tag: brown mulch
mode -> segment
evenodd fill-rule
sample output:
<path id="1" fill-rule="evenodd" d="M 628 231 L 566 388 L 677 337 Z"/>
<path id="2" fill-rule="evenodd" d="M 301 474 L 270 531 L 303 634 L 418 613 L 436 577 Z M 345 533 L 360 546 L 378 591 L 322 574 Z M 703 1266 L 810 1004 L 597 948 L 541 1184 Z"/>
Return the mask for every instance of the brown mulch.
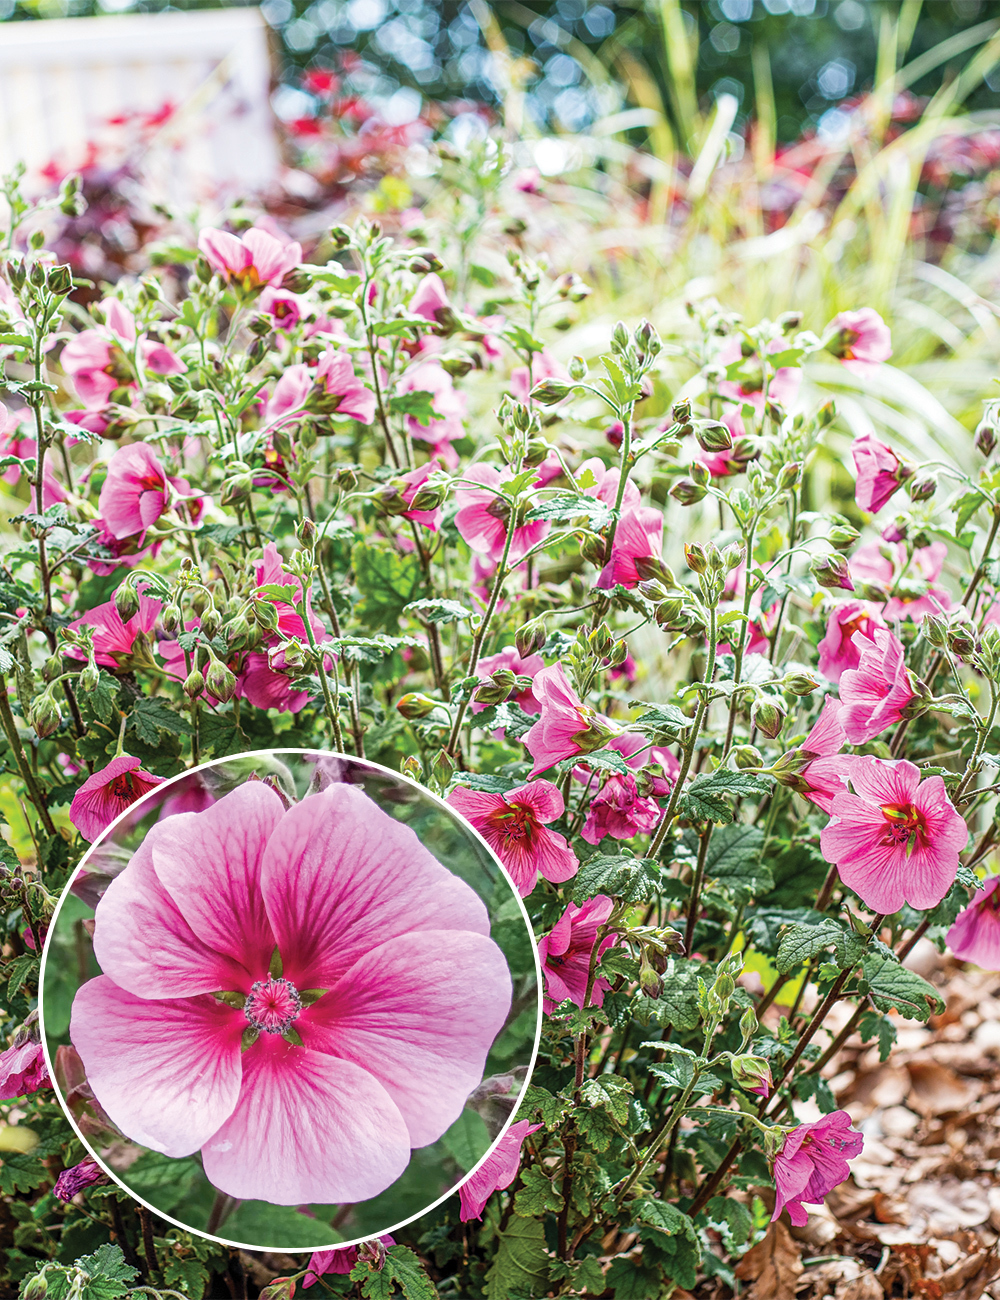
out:
<path id="1" fill-rule="evenodd" d="M 852 1038 L 825 1071 L 838 1101 L 865 1135 L 865 1151 L 853 1162 L 851 1178 L 833 1192 L 802 1229 L 778 1221 L 737 1266 L 738 1293 L 743 1300 L 880 1300 L 884 1297 L 919 1297 L 925 1300 L 1000 1300 L 1000 975 L 961 966 L 922 940 L 906 963 L 937 986 L 946 1000 L 946 1010 L 925 1025 L 898 1019 L 898 1041 L 888 1062 L 880 1064 L 877 1046 Z M 698 1290 L 707 1300 L 732 1293 L 716 1281 Z M 798 1119 L 808 1122 L 820 1114 L 811 1102 L 795 1106 Z M 851 1008 L 838 1008 L 840 1019 L 831 1017 L 833 1031 L 845 1023 Z"/>

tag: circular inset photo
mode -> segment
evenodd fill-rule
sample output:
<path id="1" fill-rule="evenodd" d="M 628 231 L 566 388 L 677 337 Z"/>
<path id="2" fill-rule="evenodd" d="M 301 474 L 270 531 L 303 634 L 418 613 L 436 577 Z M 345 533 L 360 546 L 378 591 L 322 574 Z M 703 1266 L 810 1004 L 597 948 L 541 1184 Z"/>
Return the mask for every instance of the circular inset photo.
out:
<path id="1" fill-rule="evenodd" d="M 312 1249 L 368 1239 L 416 1218 L 456 1189 L 488 1155 L 512 1118 L 534 1060 L 541 1018 L 537 956 L 518 892 L 484 840 L 439 799 L 394 771 L 338 755 L 289 750 L 247 754 L 206 765 L 157 787 L 122 815 L 90 849 L 62 896 L 44 948 L 40 1013 L 45 1049 L 58 1095 L 82 1141 L 101 1168 L 138 1200 L 182 1227 L 251 1249 Z"/>

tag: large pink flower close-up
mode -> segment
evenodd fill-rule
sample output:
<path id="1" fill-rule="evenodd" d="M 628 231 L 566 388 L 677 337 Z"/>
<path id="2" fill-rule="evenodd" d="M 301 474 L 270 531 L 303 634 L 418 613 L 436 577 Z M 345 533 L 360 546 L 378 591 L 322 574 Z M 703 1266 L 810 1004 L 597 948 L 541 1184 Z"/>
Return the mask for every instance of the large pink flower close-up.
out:
<path id="1" fill-rule="evenodd" d="M 354 785 L 333 785 L 290 806 L 268 785 L 251 779 L 199 813 L 179 813 L 154 824 L 123 872 L 110 883 L 95 912 L 94 951 L 103 974 L 81 986 L 74 1001 L 70 1033 L 98 1101 L 123 1134 L 151 1149 L 176 1158 L 200 1152 L 208 1180 L 231 1197 L 288 1205 L 350 1203 L 370 1199 L 399 1179 L 414 1149 L 435 1141 L 460 1115 L 510 1007 L 511 983 L 505 960 L 489 936 L 488 911 L 474 891 L 435 860 L 410 828 L 394 820 Z"/>
<path id="2" fill-rule="evenodd" d="M 109 533 L 117 540 L 144 532 L 169 508 L 172 490 L 163 466 L 151 448 L 145 443 L 135 443 L 118 449 L 112 458 L 99 498 L 100 516 Z"/>
<path id="3" fill-rule="evenodd" d="M 538 780 L 504 793 L 494 793 L 458 787 L 448 796 L 448 802 L 477 829 L 506 867 L 522 897 L 532 893 L 540 873 L 546 879 L 555 883 L 566 881 L 577 873 L 578 863 L 564 836 L 548 828 L 547 824 L 564 815 L 564 801 L 559 789 L 551 782 Z"/>
<path id="4" fill-rule="evenodd" d="M 949 800 L 941 776 L 921 777 L 920 770 L 914 763 L 864 756 L 851 759 L 848 775 L 852 789 L 833 796 L 830 821 L 822 831 L 820 842 L 824 858 L 837 865 L 842 880 L 874 912 L 888 915 L 897 912 L 905 902 L 918 909 L 934 907 L 942 900 L 956 877 L 960 854 L 968 839 L 968 826 Z"/>
<path id="5" fill-rule="evenodd" d="M 874 644 L 874 629 L 887 627 L 876 606 L 860 600 L 846 600 L 835 604 L 828 618 L 826 632 L 819 644 L 819 670 L 830 682 L 839 683 L 845 670 L 858 668 L 861 656 L 861 643 L 854 635 L 860 633 Z"/>
<path id="6" fill-rule="evenodd" d="M 802 1203 L 822 1204 L 827 1194 L 846 1179 L 850 1172 L 848 1161 L 861 1153 L 864 1143 L 863 1135 L 852 1128 L 850 1115 L 842 1110 L 833 1112 L 812 1123 L 802 1124 L 788 1132 L 773 1164 L 776 1198 L 772 1222 L 787 1208 L 792 1225 L 800 1227 L 807 1225 L 808 1215 Z"/>
<path id="7" fill-rule="evenodd" d="M 208 228 L 202 230 L 197 244 L 213 269 L 245 290 L 250 290 L 262 285 L 279 285 L 287 272 L 295 268 L 302 260 L 301 244 L 293 241 L 283 242 L 263 229 L 251 228 L 242 237 L 220 230 Z"/>

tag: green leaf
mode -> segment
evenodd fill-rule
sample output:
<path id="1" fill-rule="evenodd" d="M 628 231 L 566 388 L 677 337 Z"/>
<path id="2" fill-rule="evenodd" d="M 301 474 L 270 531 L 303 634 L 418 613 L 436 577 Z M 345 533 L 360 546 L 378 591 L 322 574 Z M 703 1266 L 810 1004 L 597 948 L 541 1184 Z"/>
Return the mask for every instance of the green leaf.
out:
<path id="1" fill-rule="evenodd" d="M 662 1026 L 683 1030 L 693 1029 L 699 1024 L 700 1016 L 698 1005 L 698 977 L 705 975 L 702 963 L 671 957 L 663 978 L 663 991 L 657 999 L 643 997 L 637 998 L 636 1015 L 643 1023 L 653 1022 Z"/>
<path id="2" fill-rule="evenodd" d="M 510 323 L 501 331 L 501 336 L 514 347 L 526 352 L 542 352 L 545 345 L 533 336 L 522 326 L 516 323 Z"/>
<path id="3" fill-rule="evenodd" d="M 650 1229 L 656 1233 L 669 1237 L 684 1237 L 693 1242 L 697 1242 L 697 1231 L 690 1217 L 665 1200 L 643 1199 L 632 1203 L 633 1220 L 640 1226 L 641 1235 L 646 1238 L 648 1234 L 641 1229 Z"/>
<path id="4" fill-rule="evenodd" d="M 792 925 L 783 935 L 779 944 L 776 962 L 779 973 L 784 974 L 798 966 L 810 961 L 820 951 L 834 943 L 843 936 L 843 928 L 836 922 L 830 919 L 825 919 L 817 925 Z"/>
<path id="5" fill-rule="evenodd" d="M 516 1214 L 526 1217 L 535 1217 L 542 1218 L 547 1212 L 557 1213 L 563 1208 L 564 1198 L 554 1185 L 544 1169 L 534 1166 L 521 1170 L 521 1186 L 516 1193 L 514 1205 Z"/>
<path id="6" fill-rule="evenodd" d="M 473 611 L 456 601 L 440 599 L 422 599 L 409 603 L 403 613 L 427 623 L 446 624 L 467 620 L 475 616 Z"/>
<path id="7" fill-rule="evenodd" d="M 663 1277 L 659 1269 L 643 1265 L 632 1259 L 618 1258 L 612 1261 L 605 1278 L 606 1284 L 612 1288 L 616 1300 L 658 1300 L 665 1294 Z"/>
<path id="8" fill-rule="evenodd" d="M 110 1280 L 133 1282 L 138 1276 L 137 1270 L 126 1262 L 124 1255 L 118 1244 L 103 1244 L 93 1254 L 76 1259 L 76 1266 L 84 1270 L 93 1278 L 99 1275 Z"/>
<path id="9" fill-rule="evenodd" d="M 863 979 L 872 1002 L 878 1011 L 888 1012 L 895 1008 L 905 1018 L 926 1022 L 932 1013 L 940 1014 L 946 1005 L 935 988 L 920 976 L 904 967 L 897 961 L 878 954 L 869 954 L 862 963 Z"/>
<path id="10" fill-rule="evenodd" d="M 118 683 L 107 673 L 101 672 L 98 683 L 85 697 L 86 702 L 99 720 L 107 724 L 111 723 L 117 711 Z"/>
<path id="11" fill-rule="evenodd" d="M 393 632 L 397 629 L 402 611 L 416 598 L 423 583 L 423 576 L 419 560 L 415 555 L 400 555 L 386 544 L 359 542 L 352 549 L 352 562 L 356 581 L 362 600 L 357 612 L 367 627 Z"/>
<path id="12" fill-rule="evenodd" d="M 960 534 L 985 501 L 985 495 L 976 489 L 971 489 L 963 494 L 954 504 L 956 517 L 954 530 L 956 535 Z"/>
<path id="13" fill-rule="evenodd" d="M 559 771 L 571 770 L 580 765 L 588 766 L 594 771 L 622 775 L 628 775 L 631 770 L 623 755 L 616 749 L 601 749 L 565 760 L 557 766 Z"/>
<path id="14" fill-rule="evenodd" d="M 647 707 L 636 719 L 636 725 L 642 729 L 645 734 L 654 736 L 663 735 L 675 737 L 690 726 L 692 720 L 686 717 L 678 707 L 667 704 Z"/>
<path id="15" fill-rule="evenodd" d="M 706 1213 L 712 1222 L 725 1225 L 732 1245 L 739 1247 L 747 1242 L 753 1230 L 753 1218 L 748 1208 L 733 1198 L 717 1196 L 710 1199 L 705 1208 Z"/>
<path id="16" fill-rule="evenodd" d="M 608 1150 L 613 1140 L 620 1135 L 620 1129 L 610 1114 L 602 1109 L 590 1110 L 578 1107 L 571 1113 L 577 1129 L 586 1142 L 595 1150 L 602 1153 Z"/>
<path id="17" fill-rule="evenodd" d="M 858 1026 L 858 1032 L 863 1043 L 868 1041 L 877 1036 L 879 1044 L 879 1061 L 884 1064 L 889 1058 L 892 1047 L 896 1041 L 897 1035 L 895 1025 L 887 1016 L 880 1015 L 874 1012 L 868 1011 L 862 1017 Z"/>
<path id="18" fill-rule="evenodd" d="M 272 601 L 291 605 L 295 604 L 295 598 L 301 593 L 298 585 L 294 583 L 281 584 L 269 583 L 257 588 L 257 595 L 266 597 Z"/>
<path id="19" fill-rule="evenodd" d="M 481 774 L 461 771 L 455 774 L 454 781 L 455 788 L 459 786 L 478 791 L 494 793 L 505 793 L 513 789 L 519 784 L 524 784 L 514 779 L 488 773 Z"/>
<path id="20" fill-rule="evenodd" d="M 538 1086 L 529 1085 L 524 1094 L 518 1110 L 518 1119 L 532 1118 L 538 1113 L 547 1129 L 552 1130 L 558 1126 L 568 1110 L 571 1103 L 565 1098 L 557 1096 Z"/>
<path id="21" fill-rule="evenodd" d="M 581 1090 L 581 1099 L 584 1104 L 591 1107 L 600 1107 L 608 1111 L 618 1123 L 624 1124 L 628 1117 L 629 1100 L 633 1090 L 631 1082 L 623 1077 L 613 1074 L 605 1074 L 586 1081 Z"/>
<path id="22" fill-rule="evenodd" d="M 4 968 L 4 974 L 9 976 L 7 988 L 8 997 L 13 998 L 30 977 L 33 986 L 37 989 L 38 979 L 39 956 L 32 954 L 25 954 L 16 958 Z"/>
<path id="23" fill-rule="evenodd" d="M 580 903 L 601 894 L 629 903 L 649 900 L 657 895 L 662 867 L 653 859 L 596 855 L 581 866 L 573 883 L 573 900 Z"/>
<path id="24" fill-rule="evenodd" d="M 163 1274 L 165 1286 L 198 1300 L 205 1295 L 210 1279 L 210 1274 L 202 1262 L 195 1258 L 180 1258 L 172 1252 L 167 1251 L 163 1260 Z"/>
<path id="25" fill-rule="evenodd" d="M 763 832 L 757 827 L 743 823 L 734 823 L 724 827 L 713 835 L 706 858 L 705 878 L 718 880 L 732 890 L 743 890 L 749 897 L 767 893 L 773 886 L 773 878 L 768 868 L 760 859 L 760 851 L 764 842 Z"/>
<path id="26" fill-rule="evenodd" d="M 412 416 L 421 426 L 428 427 L 439 415 L 434 406 L 434 394 L 426 391 L 415 391 L 396 395 L 389 400 L 389 411 L 393 414 Z"/>
<path id="27" fill-rule="evenodd" d="M 245 1201 L 240 1204 L 225 1223 L 227 1237 L 251 1245 L 289 1249 L 317 1247 L 330 1244 L 334 1236 L 329 1225 L 302 1213 L 296 1207 L 275 1205 L 262 1201 Z"/>
<path id="28" fill-rule="evenodd" d="M 748 772 L 721 769 L 711 774 L 699 776 L 688 788 L 680 802 L 681 815 L 692 820 L 728 823 L 733 821 L 733 813 L 724 796 L 744 797 L 769 793 L 771 786 L 767 779 Z"/>
<path id="29" fill-rule="evenodd" d="M 394 1244 L 387 1249 L 383 1269 L 377 1270 L 364 1261 L 359 1261 L 350 1272 L 351 1281 L 360 1282 L 363 1296 L 368 1300 L 387 1300 L 394 1295 L 401 1293 L 408 1300 L 436 1300 L 438 1293 L 415 1253 L 407 1247 Z"/>
<path id="30" fill-rule="evenodd" d="M 612 512 L 606 504 L 596 498 L 580 493 L 560 492 L 534 506 L 525 517 L 526 522 L 541 520 L 558 521 L 570 521 L 582 517 L 587 517 L 595 531 L 601 531 L 610 521 Z"/>
<path id="31" fill-rule="evenodd" d="M 498 1248 L 492 1266 L 486 1275 L 486 1300 L 507 1300 L 511 1295 L 519 1292 L 532 1296 L 544 1296 L 548 1289 L 550 1259 L 546 1251 L 544 1222 L 538 1218 L 524 1218 L 515 1214 L 510 1219 L 506 1228 L 497 1234 Z"/>
<path id="32" fill-rule="evenodd" d="M 159 744 L 160 733 L 191 735 L 191 724 L 159 699 L 140 697 L 135 702 L 129 716 L 126 729 L 134 731 L 141 743 L 153 746 Z"/>
<path id="33" fill-rule="evenodd" d="M 458 1118 L 443 1135 L 441 1140 L 449 1153 L 455 1160 L 463 1171 L 468 1172 L 475 1166 L 489 1148 L 491 1139 L 485 1123 L 481 1116 L 474 1110 L 465 1109 Z"/>

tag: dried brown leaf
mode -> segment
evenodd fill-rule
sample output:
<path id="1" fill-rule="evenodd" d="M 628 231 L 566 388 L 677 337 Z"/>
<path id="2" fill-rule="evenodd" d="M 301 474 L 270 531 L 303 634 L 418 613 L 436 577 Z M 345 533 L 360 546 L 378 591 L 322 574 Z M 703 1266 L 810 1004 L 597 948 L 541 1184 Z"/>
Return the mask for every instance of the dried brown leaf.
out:
<path id="1" fill-rule="evenodd" d="M 771 1224 L 765 1237 L 742 1258 L 734 1271 L 736 1276 L 743 1281 L 750 1281 L 754 1284 L 746 1294 L 745 1300 L 794 1300 L 797 1280 L 804 1270 L 798 1250 L 787 1228 L 782 1222 L 778 1221 Z"/>

